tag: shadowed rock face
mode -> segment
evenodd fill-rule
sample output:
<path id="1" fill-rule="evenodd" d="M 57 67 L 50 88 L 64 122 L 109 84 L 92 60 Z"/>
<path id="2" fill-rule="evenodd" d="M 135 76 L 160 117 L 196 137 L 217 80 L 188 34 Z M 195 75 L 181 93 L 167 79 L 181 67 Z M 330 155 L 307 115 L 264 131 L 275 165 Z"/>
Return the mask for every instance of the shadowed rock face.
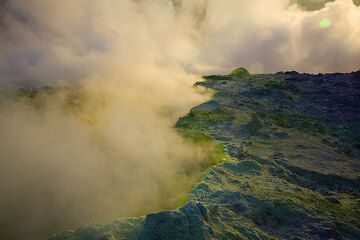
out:
<path id="1" fill-rule="evenodd" d="M 145 219 L 140 235 L 139 239 L 149 239 L 153 240 L 162 239 L 170 239 L 168 240 L 177 239 L 205 239 L 208 234 L 206 227 L 208 220 L 208 211 L 203 204 L 199 203 L 189 203 L 177 211 L 167 211 L 148 215 Z"/>
<path id="2" fill-rule="evenodd" d="M 110 224 L 89 226 L 55 236 L 50 240 L 97 239 L 272 239 L 360 239 L 360 141 L 360 72 L 344 74 L 325 74 L 313 75 L 294 72 L 282 72 L 275 74 L 234 76 L 207 76 L 206 81 L 195 84 L 216 90 L 213 100 L 193 108 L 189 114 L 179 120 L 176 126 L 180 133 L 192 136 L 208 136 L 223 144 L 227 154 L 221 163 L 205 172 L 202 180 L 191 191 L 187 202 L 181 209 L 151 214 L 144 218 L 116 221 Z"/>
<path id="3" fill-rule="evenodd" d="M 220 108 L 220 104 L 216 101 L 212 100 L 210 101 L 209 101 L 193 108 L 191 111 L 191 113 L 195 114 L 198 113 L 207 113 L 205 112 L 211 113 L 212 111 L 219 110 Z"/>

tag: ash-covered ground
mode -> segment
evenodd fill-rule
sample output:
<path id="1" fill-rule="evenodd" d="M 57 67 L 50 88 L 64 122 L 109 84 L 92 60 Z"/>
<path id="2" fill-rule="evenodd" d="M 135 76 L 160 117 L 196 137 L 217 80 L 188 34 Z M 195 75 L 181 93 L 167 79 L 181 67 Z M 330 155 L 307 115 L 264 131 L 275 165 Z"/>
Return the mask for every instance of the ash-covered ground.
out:
<path id="1" fill-rule="evenodd" d="M 179 209 L 151 214 L 143 218 L 117 220 L 109 224 L 92 224 L 73 231 L 64 232 L 49 239 L 54 240 L 183 239 L 360 239 L 360 72 L 312 75 L 293 72 L 280 72 L 276 74 L 251 75 L 244 69 L 238 69 L 230 75 L 204 77 L 205 81 L 195 85 L 215 90 L 213 99 L 192 109 L 189 114 L 178 121 L 176 127 L 183 136 L 201 139 L 212 139 L 224 145 L 221 162 L 205 172 L 200 182 L 192 189 L 185 204 Z"/>

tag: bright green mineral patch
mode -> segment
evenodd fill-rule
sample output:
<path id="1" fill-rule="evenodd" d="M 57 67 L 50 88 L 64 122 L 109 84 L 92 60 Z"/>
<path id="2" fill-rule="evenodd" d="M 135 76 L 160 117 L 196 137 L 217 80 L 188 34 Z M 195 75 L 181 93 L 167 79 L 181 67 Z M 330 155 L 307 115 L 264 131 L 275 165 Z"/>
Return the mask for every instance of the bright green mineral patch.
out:
<path id="1" fill-rule="evenodd" d="M 249 72 L 244 68 L 240 67 L 235 69 L 231 72 L 231 76 L 233 76 L 240 77 L 249 75 Z"/>

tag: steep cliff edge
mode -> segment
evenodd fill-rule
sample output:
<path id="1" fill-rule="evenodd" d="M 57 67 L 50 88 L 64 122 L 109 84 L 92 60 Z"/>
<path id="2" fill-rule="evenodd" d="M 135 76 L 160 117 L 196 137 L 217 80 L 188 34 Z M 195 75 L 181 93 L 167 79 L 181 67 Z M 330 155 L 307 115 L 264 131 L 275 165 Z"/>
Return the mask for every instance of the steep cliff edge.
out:
<path id="1" fill-rule="evenodd" d="M 360 72 L 344 74 L 300 74 L 296 72 L 280 72 L 276 74 L 253 75 L 247 74 L 238 74 L 204 77 L 205 81 L 195 84 L 215 90 L 213 99 L 192 109 L 189 114 L 178 121 L 175 127 L 185 136 L 211 138 L 223 145 L 225 150 L 223 161 L 205 172 L 201 181 L 191 191 L 185 205 L 177 210 L 155 213 L 142 218 L 115 221 L 109 224 L 94 224 L 53 236 L 50 240 L 173 239 L 343 239 L 360 239 Z"/>

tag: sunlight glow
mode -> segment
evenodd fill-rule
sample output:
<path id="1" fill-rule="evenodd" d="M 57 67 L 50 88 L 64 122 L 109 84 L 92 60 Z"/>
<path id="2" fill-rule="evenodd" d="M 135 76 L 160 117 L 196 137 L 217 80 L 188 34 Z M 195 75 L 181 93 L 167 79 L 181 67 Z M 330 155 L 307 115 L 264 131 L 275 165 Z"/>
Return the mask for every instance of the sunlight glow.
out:
<path id="1" fill-rule="evenodd" d="M 332 23 L 331 19 L 327 18 L 325 18 L 321 20 L 319 24 L 320 26 L 320 28 L 325 29 L 330 27 Z"/>

